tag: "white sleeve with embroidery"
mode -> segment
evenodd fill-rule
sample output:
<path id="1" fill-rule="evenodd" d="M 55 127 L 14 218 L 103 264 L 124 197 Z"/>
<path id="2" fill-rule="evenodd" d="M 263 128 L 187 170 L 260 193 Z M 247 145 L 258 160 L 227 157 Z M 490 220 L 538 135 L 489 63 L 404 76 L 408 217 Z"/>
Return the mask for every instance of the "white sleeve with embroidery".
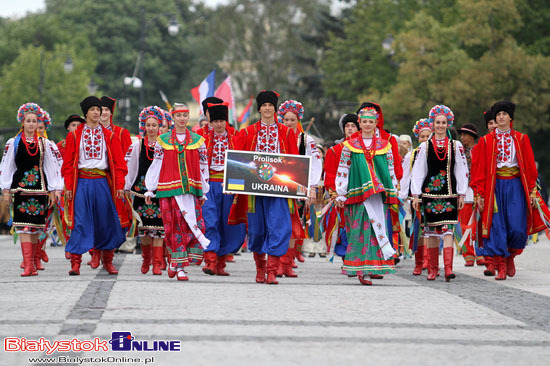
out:
<path id="1" fill-rule="evenodd" d="M 426 155 L 427 143 L 425 142 L 420 145 L 417 156 L 415 160 L 412 168 L 411 183 L 411 194 L 414 196 L 420 196 L 422 192 L 422 186 L 427 174 L 427 153 Z"/>
<path id="2" fill-rule="evenodd" d="M 309 180 L 309 186 L 310 188 L 318 185 L 322 175 L 323 163 L 321 159 L 320 153 L 313 138 L 306 134 L 306 155 L 311 156 L 311 162 Z"/>
<path id="3" fill-rule="evenodd" d="M 162 164 L 163 162 L 164 150 L 158 142 L 155 146 L 154 158 L 146 174 L 145 179 L 145 185 L 147 189 L 146 196 L 154 196 L 153 192 L 156 191 L 158 185 Z"/>
<path id="4" fill-rule="evenodd" d="M 139 157 L 140 153 L 141 141 L 138 140 L 130 145 L 126 153 L 125 158 L 128 168 L 128 173 L 125 179 L 125 190 L 128 191 L 130 190 L 137 177 L 138 172 L 139 168 Z"/>
<path id="5" fill-rule="evenodd" d="M 455 160 L 454 173 L 456 181 L 456 189 L 458 194 L 463 196 L 466 195 L 469 186 L 468 183 L 468 168 L 463 145 L 459 141 L 455 141 Z"/>
<path id="6" fill-rule="evenodd" d="M 44 139 L 44 158 L 43 169 L 47 179 L 48 187 L 48 191 L 53 191 L 55 190 L 62 191 L 64 187 L 64 182 L 61 175 L 61 168 L 63 161 L 60 153 L 57 146 L 51 141 L 47 139 Z"/>
<path id="7" fill-rule="evenodd" d="M 349 173 L 351 161 L 351 154 L 350 149 L 344 146 L 341 154 L 336 175 L 335 181 L 336 191 L 338 195 L 337 200 L 345 201 L 348 188 L 349 178 Z"/>
<path id="8" fill-rule="evenodd" d="M 204 143 L 198 148 L 200 164 L 201 179 L 203 198 L 206 199 L 206 195 L 209 191 L 209 175 L 208 156 L 206 147 Z"/>
<path id="9" fill-rule="evenodd" d="M 386 154 L 386 157 L 388 165 L 390 176 L 392 180 L 392 184 L 395 189 L 397 190 L 398 183 L 399 183 L 397 179 L 395 174 L 394 163 L 393 154 L 391 149 L 390 148 Z"/>
<path id="10" fill-rule="evenodd" d="M 400 182 L 400 186 L 399 197 L 401 200 L 405 200 L 408 196 L 411 179 L 411 174 L 412 172 L 410 160 L 411 158 L 412 152 L 408 152 L 405 156 L 402 161 L 403 176 Z"/>
<path id="11" fill-rule="evenodd" d="M 2 190 L 6 190 L 10 189 L 15 171 L 16 171 L 14 145 L 14 138 L 12 138 L 7 141 L 4 151 L 0 165 L 0 187 Z"/>

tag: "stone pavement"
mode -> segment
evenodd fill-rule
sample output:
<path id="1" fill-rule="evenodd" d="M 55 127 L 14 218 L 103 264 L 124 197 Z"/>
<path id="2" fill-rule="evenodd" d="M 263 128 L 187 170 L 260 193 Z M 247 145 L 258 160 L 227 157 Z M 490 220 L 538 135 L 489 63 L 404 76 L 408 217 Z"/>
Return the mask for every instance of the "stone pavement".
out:
<path id="1" fill-rule="evenodd" d="M 116 277 L 83 264 L 80 276 L 68 276 L 69 264 L 61 247 L 47 247 L 50 260 L 37 277 L 19 277 L 20 250 L 9 237 L 0 237 L 0 286 L 1 298 L 0 335 L 3 341 L 0 357 L 0 365 L 40 365 L 44 364 L 79 365 L 136 365 L 150 357 L 153 365 L 342 365 L 350 364 L 451 365 L 548 365 L 550 357 L 550 242 L 546 239 L 528 248 L 517 260 L 517 277 L 498 282 L 482 275 L 482 267 L 465 268 L 461 257 L 455 257 L 456 279 L 449 283 L 440 278 L 433 282 L 426 281 L 425 276 L 412 276 L 412 259 L 399 264 L 397 274 L 388 276 L 371 287 L 361 286 L 357 280 L 340 275 L 340 260 L 330 263 L 322 258 L 307 258 L 297 271 L 299 277 L 295 279 L 282 278 L 278 286 L 255 284 L 253 258 L 247 253 L 236 257 L 237 262 L 227 264 L 231 277 L 206 276 L 197 266 L 190 269 L 190 282 L 179 282 L 165 276 L 143 275 L 139 272 L 141 256 L 117 254 L 114 260 L 121 273 Z M 30 340 L 91 340 L 95 337 L 108 341 L 113 331 L 129 331 L 136 340 L 181 340 L 181 352 L 59 352 L 49 356 L 42 352 L 4 352 L 4 337 L 25 337 Z M 77 358 L 116 356 L 119 362 L 104 358 L 108 362 L 83 362 Z M 38 362 L 34 357 L 50 358 Z"/>

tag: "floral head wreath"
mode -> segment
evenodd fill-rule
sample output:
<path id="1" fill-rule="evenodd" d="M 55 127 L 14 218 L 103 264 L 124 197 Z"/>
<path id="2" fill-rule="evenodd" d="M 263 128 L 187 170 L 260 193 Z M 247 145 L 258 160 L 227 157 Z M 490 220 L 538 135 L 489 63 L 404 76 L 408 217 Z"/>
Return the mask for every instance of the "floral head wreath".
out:
<path id="1" fill-rule="evenodd" d="M 288 100 L 281 104 L 278 110 L 278 122 L 283 124 L 283 120 L 286 113 L 291 112 L 296 115 L 298 119 L 298 123 L 297 127 L 300 132 L 303 132 L 303 128 L 301 125 L 301 121 L 304 115 L 304 109 L 303 105 L 299 102 L 295 100 Z"/>
<path id="2" fill-rule="evenodd" d="M 161 109 L 164 115 L 163 123 L 164 122 L 166 122 L 170 131 L 173 129 L 174 125 L 174 122 L 171 113 L 163 109 Z"/>
<path id="3" fill-rule="evenodd" d="M 367 107 L 366 107 L 360 110 L 359 113 L 360 119 L 362 114 L 371 113 L 375 115 L 377 120 L 380 117 L 378 112 L 376 108 L 374 107 L 369 107 L 371 106 Z"/>
<path id="4" fill-rule="evenodd" d="M 415 124 L 412 130 L 412 131 L 417 139 L 421 131 L 426 129 L 432 131 L 433 127 L 433 123 L 428 120 L 430 119 L 426 118 L 424 118 L 415 122 Z"/>
<path id="5" fill-rule="evenodd" d="M 21 123 L 23 122 L 26 114 L 35 114 L 39 120 L 42 120 L 43 116 L 43 111 L 41 107 L 37 104 L 35 103 L 29 102 L 20 106 L 18 110 L 17 116 L 17 120 L 20 124 Z"/>
<path id="6" fill-rule="evenodd" d="M 150 106 L 145 108 L 140 112 L 139 117 L 139 133 L 142 137 L 145 133 L 145 123 L 148 118 L 153 118 L 157 120 L 159 124 L 160 125 L 165 117 L 164 118 L 164 114 L 160 108 L 156 106 Z"/>
<path id="7" fill-rule="evenodd" d="M 438 115 L 444 115 L 446 118 L 448 123 L 448 127 L 452 127 L 454 120 L 454 115 L 451 109 L 448 107 L 444 105 L 436 105 L 430 110 L 428 119 L 430 123 L 434 124 L 433 123 L 435 119 Z"/>
<path id="8" fill-rule="evenodd" d="M 50 115 L 46 110 L 42 109 L 42 117 L 39 117 L 39 121 L 43 122 L 45 126 L 45 130 L 48 131 L 50 130 L 52 122 L 51 116 Z"/>

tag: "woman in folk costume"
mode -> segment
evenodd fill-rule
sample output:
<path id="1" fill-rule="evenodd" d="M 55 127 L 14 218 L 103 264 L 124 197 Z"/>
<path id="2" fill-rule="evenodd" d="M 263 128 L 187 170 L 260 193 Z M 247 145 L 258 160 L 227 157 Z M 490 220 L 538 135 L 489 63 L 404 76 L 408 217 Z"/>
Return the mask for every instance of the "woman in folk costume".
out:
<path id="1" fill-rule="evenodd" d="M 153 266 L 152 275 L 162 275 L 161 267 L 164 251 L 163 241 L 164 235 L 164 228 L 158 199 L 153 197 L 151 204 L 146 204 L 144 194 L 146 193 L 145 176 L 153 160 L 156 142 L 159 135 L 159 126 L 165 118 L 162 110 L 155 106 L 150 106 L 143 109 L 139 116 L 139 133 L 142 138 L 130 145 L 125 157 L 128 167 L 128 173 L 126 177 L 125 190 L 131 192 L 133 196 L 133 210 L 139 214 L 141 222 L 138 228 L 142 251 L 143 260 L 141 270 L 144 275 L 148 272 L 152 260 Z"/>
<path id="2" fill-rule="evenodd" d="M 397 204 L 397 180 L 395 176 L 391 144 L 386 140 L 376 135 L 376 123 L 379 117 L 377 110 L 368 106 L 360 111 L 360 131 L 344 142 L 335 181 L 337 195 L 336 202 L 339 207 L 345 207 L 346 231 L 348 242 L 347 251 L 342 269 L 344 274 L 350 276 L 357 275 L 361 284 L 366 285 L 372 285 L 371 281 L 367 279 L 367 275 L 376 276 L 373 278 L 381 278 L 383 274 L 395 272 L 394 259 L 395 252 L 388 238 L 388 229 L 386 223 L 388 205 Z"/>
<path id="3" fill-rule="evenodd" d="M 474 149 L 472 164 L 472 187 L 475 193 L 478 206 L 482 212 L 481 225 L 484 255 L 488 257 L 497 270 L 496 280 L 505 280 L 507 276 L 513 277 L 516 272 L 514 257 L 522 253 L 526 245 L 529 235 L 545 230 L 550 214 L 537 189 L 536 180 L 538 175 L 533 152 L 528 135 L 515 131 L 513 124 L 515 104 L 507 101 L 501 101 L 494 104 L 491 109 L 497 125 L 493 131 L 482 137 Z"/>
<path id="4" fill-rule="evenodd" d="M 207 199 L 203 207 L 203 214 L 206 224 L 206 237 L 210 240 L 210 244 L 204 253 L 205 267 L 201 270 L 208 275 L 230 276 L 225 270 L 226 262 L 229 254 L 237 252 L 245 239 L 246 231 L 246 224 L 230 225 L 228 219 L 234 196 L 230 194 L 223 194 L 224 171 L 226 151 L 234 149 L 234 130 L 227 130 L 229 116 L 228 109 L 228 103 L 220 103 L 216 104 L 208 103 L 207 108 L 212 128 L 205 134 L 209 168 L 209 181 L 210 189 L 207 195 Z"/>
<path id="5" fill-rule="evenodd" d="M 147 189 L 145 202 L 150 205 L 153 197 L 159 198 L 162 218 L 164 223 L 166 244 L 170 255 L 170 264 L 167 275 L 172 278 L 176 276 L 177 280 L 184 281 L 188 280 L 185 268 L 191 264 L 199 264 L 202 260 L 203 249 L 208 247 L 209 241 L 204 234 L 205 226 L 201 207 L 209 190 L 208 177 L 208 165 L 206 147 L 204 143 L 204 138 L 186 129 L 189 118 L 189 109 L 185 104 L 175 103 L 171 112 L 175 125 L 174 130 L 158 137 L 153 161 L 149 168 L 145 177 L 145 185 Z"/>
<path id="6" fill-rule="evenodd" d="M 0 185 L 4 202 L 8 204 L 13 200 L 13 226 L 20 238 L 24 264 L 24 270 L 21 276 L 37 275 L 35 264 L 36 253 L 39 249 L 39 236 L 46 228 L 47 209 L 53 206 L 56 200 L 60 198 L 63 187 L 59 166 L 60 155 L 54 143 L 38 135 L 37 130 L 38 121 L 42 114 L 41 108 L 36 103 L 25 103 L 18 110 L 17 119 L 21 126 L 20 132 L 14 137 L 7 141 L 0 167 Z"/>
<path id="7" fill-rule="evenodd" d="M 427 280 L 434 280 L 439 274 L 439 242 L 442 237 L 444 244 L 443 255 L 445 270 L 445 282 L 455 278 L 453 271 L 453 255 L 454 225 L 458 223 L 458 211 L 464 207 L 464 199 L 468 186 L 468 169 L 463 147 L 461 143 L 448 137 L 448 131 L 454 120 L 454 115 L 449 107 L 442 105 L 436 105 L 430 110 L 428 121 L 433 124 L 434 133 L 431 138 L 420 146 L 418 154 L 412 169 L 411 186 L 411 192 L 413 196 L 413 209 L 422 210 L 424 225 L 424 233 L 427 241 L 429 264 Z M 420 207 L 420 199 L 422 199 L 422 204 Z"/>
<path id="8" fill-rule="evenodd" d="M 426 117 L 415 122 L 415 124 L 412 130 L 420 145 L 407 154 L 404 158 L 402 163 L 403 173 L 403 177 L 400 182 L 399 198 L 404 201 L 411 197 L 411 193 L 410 186 L 413 166 L 419 153 L 421 144 L 428 140 L 433 130 L 433 123 Z M 413 275 L 421 275 L 423 269 L 427 268 L 427 253 L 424 238 L 418 232 L 419 239 L 417 247 L 412 249 L 415 250 L 415 267 L 413 271 Z"/>
<path id="9" fill-rule="evenodd" d="M 324 185 L 330 199 L 334 201 L 337 196 L 335 182 L 336 175 L 338 168 L 341 153 L 344 146 L 343 142 L 359 131 L 359 116 L 356 114 L 343 114 L 339 120 L 339 126 L 345 137 L 335 141 L 337 144 L 327 149 L 324 162 Z M 334 253 L 344 259 L 347 249 L 348 244 L 345 230 L 344 213 L 344 208 L 333 207 L 327 212 L 323 221 L 327 249 L 334 247 Z"/>
<path id="10" fill-rule="evenodd" d="M 304 110 L 303 106 L 300 102 L 293 100 L 287 100 L 278 108 L 278 122 L 283 124 L 293 131 L 296 139 L 296 143 L 300 155 L 306 155 L 311 157 L 311 161 L 309 177 L 310 200 L 316 197 L 317 186 L 320 180 L 322 172 L 322 161 L 315 142 L 312 137 L 305 133 L 301 124 L 304 114 Z M 305 239 L 305 234 L 302 225 L 298 208 L 298 202 L 294 201 L 291 208 L 292 234 L 287 253 L 281 257 L 279 270 L 276 276 L 297 277 L 297 275 L 292 269 L 292 260 L 295 256 L 296 246 L 297 241 Z"/>

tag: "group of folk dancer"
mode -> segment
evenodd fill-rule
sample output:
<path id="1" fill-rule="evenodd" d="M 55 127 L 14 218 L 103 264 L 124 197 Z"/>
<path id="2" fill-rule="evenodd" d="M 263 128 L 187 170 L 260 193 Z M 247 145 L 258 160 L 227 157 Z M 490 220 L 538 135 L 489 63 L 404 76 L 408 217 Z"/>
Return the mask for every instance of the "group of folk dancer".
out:
<path id="1" fill-rule="evenodd" d="M 411 235 L 415 257 L 414 276 L 428 268 L 427 280 L 435 280 L 439 275 L 439 255 L 442 242 L 445 281 L 453 280 L 453 244 L 455 227 L 459 222 L 468 236 L 464 246 L 465 265 L 485 265 L 485 274 L 502 280 L 515 275 L 514 257 L 522 253 L 529 235 L 546 229 L 550 215 L 537 187 L 537 168 L 528 136 L 513 129 L 515 104 L 505 101 L 497 102 L 484 114 L 489 132 L 475 144 L 463 144 L 450 136 L 455 114 L 446 105 L 436 105 L 412 127 L 420 145 L 401 158 L 396 137 L 385 129 L 382 108 L 376 103 L 364 102 L 354 114 L 344 114 L 338 122 L 345 137 L 326 151 L 324 162 L 313 138 L 305 133 L 301 123 L 305 110 L 300 102 L 288 99 L 277 108 L 279 94 L 263 90 L 255 97 L 261 120 L 237 132 L 229 123 L 227 102 L 212 96 L 201 103 L 208 123 L 195 133 L 188 129 L 189 109 L 184 103 L 175 103 L 169 112 L 154 105 L 144 108 L 139 115 L 139 139 L 133 143 L 127 130 L 111 123 L 116 103 L 114 98 L 89 96 L 80 103 L 83 116 L 71 115 L 65 122 L 67 137 L 56 146 L 46 135 L 51 120 L 48 113 L 35 103 L 22 104 L 17 114 L 21 132 L 7 142 L 0 166 L 0 183 L 4 201 L 12 205 L 12 225 L 20 239 L 23 259 L 21 276 L 34 276 L 42 269 L 41 260 L 47 260 L 40 235 L 46 230 L 48 213 L 57 204 L 63 213 L 66 258 L 71 262 L 70 275 L 79 275 L 83 253 L 90 252 L 90 268 L 98 268 L 101 262 L 109 274 L 119 273 L 113 263 L 114 252 L 125 240 L 130 226 L 137 221 L 143 260 L 140 272 L 160 275 L 165 268 L 169 277 L 188 281 L 187 266 L 204 264 L 203 272 L 209 275 L 229 276 L 225 269 L 228 256 L 237 252 L 245 242 L 255 261 L 257 283 L 278 284 L 277 276 L 296 277 L 294 258 L 303 261 L 300 247 L 305 235 L 302 222 L 303 202 L 280 197 L 225 194 L 223 188 L 226 150 L 311 156 L 308 201 L 314 201 L 323 187 L 328 201 L 322 213 L 328 247 L 343 259 L 342 274 L 358 278 L 362 285 L 372 285 L 372 280 L 394 272 L 399 249 L 399 206 L 411 201 L 415 226 Z M 458 131 L 465 136 L 478 137 L 475 125 L 465 125 Z"/>

